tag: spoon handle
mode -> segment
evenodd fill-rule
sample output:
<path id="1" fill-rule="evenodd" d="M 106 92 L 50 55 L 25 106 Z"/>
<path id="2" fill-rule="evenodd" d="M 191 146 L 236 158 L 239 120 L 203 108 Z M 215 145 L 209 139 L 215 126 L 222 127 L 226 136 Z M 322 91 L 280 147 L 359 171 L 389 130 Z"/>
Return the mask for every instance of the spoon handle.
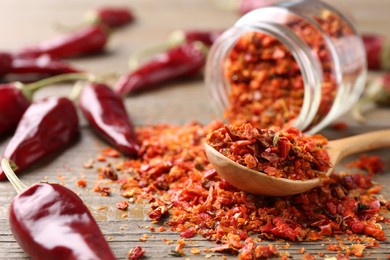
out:
<path id="1" fill-rule="evenodd" d="M 386 147 L 390 147 L 390 129 L 386 130 L 382 130 L 361 134 L 341 139 L 329 142 L 331 143 L 331 148 L 339 151 L 339 159 L 352 154 L 371 150 Z"/>

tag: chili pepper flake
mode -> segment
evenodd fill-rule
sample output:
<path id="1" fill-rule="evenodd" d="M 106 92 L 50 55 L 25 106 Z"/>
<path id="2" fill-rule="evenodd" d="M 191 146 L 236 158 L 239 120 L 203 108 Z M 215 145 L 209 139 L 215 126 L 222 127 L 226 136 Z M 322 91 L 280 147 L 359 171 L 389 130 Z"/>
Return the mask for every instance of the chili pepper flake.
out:
<path id="1" fill-rule="evenodd" d="M 130 204 L 126 201 L 123 200 L 121 201 L 116 204 L 116 208 L 122 210 L 127 210 L 127 209 L 129 205 Z"/>
<path id="2" fill-rule="evenodd" d="M 350 167 L 354 167 L 367 171 L 370 175 L 377 174 L 384 171 L 384 164 L 381 158 L 378 156 L 372 155 L 374 156 L 365 155 L 361 155 L 358 160 L 350 163 L 348 166 Z"/>
<path id="3" fill-rule="evenodd" d="M 78 187 L 85 188 L 87 185 L 87 181 L 85 179 L 81 179 L 77 181 L 76 184 Z"/>
<path id="4" fill-rule="evenodd" d="M 109 179 L 114 180 L 118 180 L 118 175 L 115 171 L 111 166 L 112 165 L 108 165 L 106 166 L 101 168 L 101 171 L 104 176 Z"/>
<path id="5" fill-rule="evenodd" d="M 130 260 L 137 260 L 141 258 L 142 258 L 142 257 L 145 253 L 145 252 L 141 246 L 137 246 L 135 247 L 130 249 L 128 253 L 127 258 Z"/>
<path id="6" fill-rule="evenodd" d="M 101 152 L 101 154 L 104 156 L 116 158 L 120 157 L 121 155 L 118 151 L 110 147 L 108 147 L 104 149 Z"/>

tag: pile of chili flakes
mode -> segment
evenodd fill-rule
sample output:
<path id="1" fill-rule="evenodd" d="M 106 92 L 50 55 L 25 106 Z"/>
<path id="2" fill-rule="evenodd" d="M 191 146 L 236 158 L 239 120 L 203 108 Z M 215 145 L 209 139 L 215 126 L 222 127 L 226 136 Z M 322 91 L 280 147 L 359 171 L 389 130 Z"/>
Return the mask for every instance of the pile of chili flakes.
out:
<path id="1" fill-rule="evenodd" d="M 346 173 L 334 175 L 322 186 L 305 193 L 288 197 L 267 197 L 254 195 L 238 190 L 219 177 L 208 161 L 203 146 L 207 134 L 223 126 L 221 122 L 213 122 L 205 127 L 195 122 L 184 126 L 166 125 L 158 125 L 137 128 L 137 133 L 141 146 L 139 159 L 125 161 L 116 166 L 120 173 L 117 183 L 121 184 L 121 195 L 131 201 L 148 201 L 150 206 L 149 218 L 155 223 L 178 232 L 182 238 L 176 249 L 181 251 L 185 244 L 184 240 L 198 235 L 215 242 L 216 246 L 203 250 L 209 253 L 221 253 L 238 254 L 240 259 L 254 259 L 276 257 L 284 259 L 289 257 L 288 252 L 278 252 L 282 249 L 273 245 L 271 241 L 290 241 L 329 241 L 334 236 L 341 242 L 328 245 L 327 250 L 337 252 L 337 259 L 347 259 L 351 256 L 369 256 L 366 248 L 379 247 L 378 241 L 383 241 L 387 238 L 380 224 L 389 222 L 383 215 L 390 208 L 390 204 L 380 196 L 381 186 L 371 182 L 372 174 L 355 173 L 351 175 Z M 314 255 L 308 254 L 301 248 L 302 259 L 315 259 Z M 352 245 L 346 246 L 340 238 L 352 241 Z M 370 169 L 383 170 L 383 164 L 381 169 L 373 165 Z M 324 252 L 318 252 L 319 256 L 324 256 Z M 370 161 L 376 164 L 377 160 Z"/>

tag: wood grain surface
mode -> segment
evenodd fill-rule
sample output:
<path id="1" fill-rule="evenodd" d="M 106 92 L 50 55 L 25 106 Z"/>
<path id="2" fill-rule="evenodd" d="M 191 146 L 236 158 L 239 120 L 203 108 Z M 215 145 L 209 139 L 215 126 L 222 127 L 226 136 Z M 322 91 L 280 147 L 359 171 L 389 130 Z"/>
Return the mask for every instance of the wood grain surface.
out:
<path id="1" fill-rule="evenodd" d="M 100 5 L 127 5 L 135 10 L 137 22 L 113 34 L 107 52 L 103 55 L 69 60 L 80 68 L 99 74 L 111 72 L 122 73 L 127 72 L 127 61 L 130 54 L 146 46 L 161 42 L 175 29 L 224 29 L 230 27 L 239 17 L 234 11 L 222 10 L 215 5 L 215 1 L 207 0 L 135 0 L 131 1 L 109 0 L 69 0 L 65 1 L 47 0 L 0 0 L 0 50 L 15 50 L 23 46 L 49 38 L 59 33 L 56 29 L 58 24 L 73 25 L 80 21 L 86 10 Z M 117 191 L 111 197 L 101 197 L 91 191 L 92 185 L 97 179 L 96 169 L 83 169 L 83 163 L 94 158 L 106 145 L 93 134 L 83 121 L 80 139 L 76 143 L 53 159 L 39 164 L 22 175 L 22 179 L 27 185 L 44 180 L 63 183 L 79 194 L 91 210 L 118 259 L 125 259 L 130 248 L 140 244 L 145 250 L 147 259 L 173 259 L 170 253 L 176 244 L 168 246 L 161 240 L 164 238 L 176 241 L 179 237 L 177 233 L 168 232 L 160 233 L 151 233 L 145 226 L 151 225 L 146 213 L 147 209 L 140 205 L 131 205 L 128 218 L 122 219 L 122 212 L 115 208 L 115 203 L 121 199 Z M 171 83 L 160 89 L 126 98 L 126 106 L 135 124 L 144 125 L 163 123 L 183 124 L 195 120 L 206 124 L 217 117 L 207 96 L 202 77 L 189 81 L 179 81 Z M 353 14 L 359 31 L 381 33 L 390 37 L 389 0 L 333 0 L 329 2 L 342 6 Z M 8 205 L 15 193 L 8 182 L 0 182 L 0 259 L 29 259 L 13 238 L 8 221 Z M 390 127 L 390 109 L 371 109 L 367 113 L 368 122 L 364 125 L 357 124 L 348 113 L 339 119 L 348 123 L 350 127 L 341 133 L 328 129 L 323 132 L 330 139 L 378 129 Z M 324 250 L 328 242 L 314 242 L 312 243 L 292 243 L 288 251 L 293 259 L 300 259 L 303 255 L 297 252 L 299 248 L 305 247 L 306 251 L 316 255 L 319 251 L 325 251 L 327 256 L 335 256 Z M 390 195 L 390 156 L 389 149 L 373 152 L 382 156 L 386 163 L 386 174 L 381 175 L 377 180 L 385 185 L 384 197 Z M 64 84 L 50 87 L 37 93 L 36 99 L 52 95 L 67 95 L 72 87 Z M 389 240 L 379 244 L 380 248 L 372 249 L 370 259 L 386 259 L 390 253 Z M 212 247 L 211 243 L 196 235 L 190 247 Z M 86 189 L 78 188 L 75 182 L 84 174 L 89 184 Z M 203 251 L 199 256 L 190 255 L 188 246 L 186 259 L 204 259 L 206 255 Z M 0 139 L 0 151 L 3 151 L 10 137 Z M 149 235 L 148 242 L 139 242 L 144 233 Z M 221 255 L 216 254 L 211 259 L 221 259 Z M 370 73 L 370 77 L 377 76 L 379 73 Z M 232 255 L 227 258 L 236 259 Z"/>

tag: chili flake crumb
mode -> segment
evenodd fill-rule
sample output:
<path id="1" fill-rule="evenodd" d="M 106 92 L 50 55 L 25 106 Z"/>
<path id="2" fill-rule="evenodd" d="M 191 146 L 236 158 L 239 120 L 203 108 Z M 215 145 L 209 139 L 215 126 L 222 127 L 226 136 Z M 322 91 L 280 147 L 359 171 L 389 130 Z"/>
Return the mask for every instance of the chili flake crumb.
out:
<path id="1" fill-rule="evenodd" d="M 88 169 L 92 169 L 93 168 L 94 160 L 92 159 L 88 160 L 87 162 L 83 163 L 83 168 Z"/>
<path id="2" fill-rule="evenodd" d="M 85 179 L 81 179 L 77 181 L 76 184 L 78 187 L 85 188 L 87 185 L 87 181 Z"/>
<path id="3" fill-rule="evenodd" d="M 298 252 L 302 254 L 305 253 L 305 248 L 303 247 L 299 249 Z"/>
<path id="4" fill-rule="evenodd" d="M 190 250 L 191 254 L 195 255 L 200 254 L 200 250 L 197 248 L 191 248 Z"/>
<path id="5" fill-rule="evenodd" d="M 173 240 L 169 240 L 165 238 L 162 239 L 162 240 L 165 244 L 170 245 L 174 243 L 174 241 Z"/>
<path id="6" fill-rule="evenodd" d="M 106 186 L 100 186 L 100 184 L 98 184 L 94 187 L 93 191 L 99 193 L 101 197 L 102 196 L 110 196 L 111 191 L 110 187 Z"/>
<path id="7" fill-rule="evenodd" d="M 314 260 L 317 258 L 315 256 L 309 253 L 305 253 L 302 258 L 302 260 Z"/>
<path id="8" fill-rule="evenodd" d="M 137 260 L 141 258 L 145 253 L 145 252 L 142 248 L 141 246 L 136 246 L 138 247 L 132 248 L 130 249 L 127 256 L 129 260 Z"/>
<path id="9" fill-rule="evenodd" d="M 347 129 L 348 128 L 348 124 L 345 122 L 336 122 L 332 124 L 331 127 L 333 129 L 339 131 L 343 131 Z"/>
<path id="10" fill-rule="evenodd" d="M 103 167 L 100 169 L 102 174 L 107 178 L 113 180 L 118 180 L 118 175 L 114 169 L 112 168 L 110 164 L 106 165 L 108 166 Z"/>
<path id="11" fill-rule="evenodd" d="M 96 158 L 96 161 L 102 162 L 106 162 L 107 161 L 106 157 L 102 155 L 98 155 Z"/>
<path id="12" fill-rule="evenodd" d="M 358 168 L 367 171 L 370 175 L 377 174 L 384 171 L 384 164 L 382 160 L 379 156 L 377 156 L 361 155 L 358 160 L 351 163 L 347 166 Z"/>
<path id="13" fill-rule="evenodd" d="M 121 200 L 123 201 L 121 201 L 116 204 L 116 208 L 121 210 L 125 210 L 127 209 L 129 205 L 127 201 Z"/>
<path id="14" fill-rule="evenodd" d="M 101 152 L 102 156 L 104 156 L 116 158 L 120 157 L 121 155 L 118 151 L 110 147 L 108 147 L 104 149 Z"/>
<path id="15" fill-rule="evenodd" d="M 261 129 L 254 127 L 249 123 L 241 125 L 232 125 L 221 127 L 207 135 L 206 142 L 218 151 L 235 162 L 254 170 L 263 172 L 271 176 L 296 180 L 306 180 L 319 177 L 324 175 L 330 167 L 329 156 L 325 148 L 327 141 L 323 136 L 317 135 L 309 136 L 304 134 L 296 128 L 289 128 L 284 130 L 280 130 L 276 128 L 266 129 Z"/>

